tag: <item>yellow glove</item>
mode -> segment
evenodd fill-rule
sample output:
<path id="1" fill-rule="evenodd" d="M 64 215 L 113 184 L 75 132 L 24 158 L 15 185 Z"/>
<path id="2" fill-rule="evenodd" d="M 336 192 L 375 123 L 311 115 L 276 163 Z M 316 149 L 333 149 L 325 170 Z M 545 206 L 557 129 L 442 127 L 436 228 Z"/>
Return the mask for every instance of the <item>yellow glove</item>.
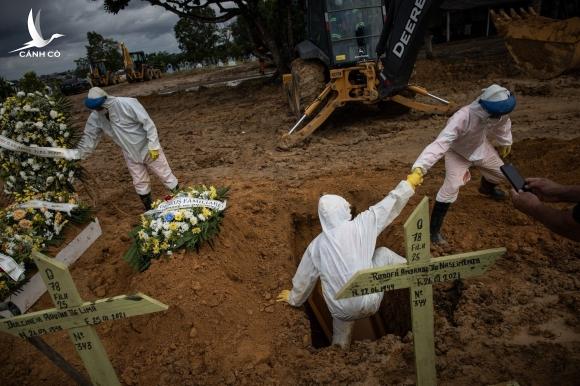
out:
<path id="1" fill-rule="evenodd" d="M 501 158 L 505 158 L 510 154 L 511 150 L 511 145 L 508 145 L 504 146 L 499 146 L 496 148 Z"/>
<path id="2" fill-rule="evenodd" d="M 411 185 L 414 190 L 420 185 L 422 184 L 423 180 L 423 173 L 421 168 L 417 168 L 413 169 L 412 173 L 407 176 L 407 182 Z"/>
<path id="3" fill-rule="evenodd" d="M 159 150 L 149 150 L 149 154 L 152 160 L 155 161 L 159 156 Z"/>
<path id="4" fill-rule="evenodd" d="M 289 301 L 290 290 L 282 290 L 278 296 L 276 300 L 276 302 L 284 302 L 288 303 Z"/>

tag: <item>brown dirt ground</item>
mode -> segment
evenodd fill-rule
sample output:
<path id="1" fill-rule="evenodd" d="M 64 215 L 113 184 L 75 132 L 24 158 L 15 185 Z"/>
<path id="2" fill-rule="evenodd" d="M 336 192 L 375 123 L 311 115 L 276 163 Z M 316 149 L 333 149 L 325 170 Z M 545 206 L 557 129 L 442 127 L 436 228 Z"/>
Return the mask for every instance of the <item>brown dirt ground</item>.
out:
<path id="1" fill-rule="evenodd" d="M 129 246 L 127 234 L 137 221 L 141 208 L 119 149 L 107 138 L 84 164 L 92 176 L 91 188 L 103 235 L 71 269 L 82 296 L 87 300 L 141 291 L 171 306 L 167 312 L 98 325 L 97 329 L 123 385 L 261 384 L 415 384 L 411 336 L 387 335 L 376 341 L 355 342 L 349 352 L 334 348 L 312 349 L 309 322 L 304 310 L 273 302 L 278 291 L 291 287 L 295 255 L 304 249 L 303 218 L 316 218 L 317 199 L 323 191 L 343 195 L 360 210 L 378 201 L 406 175 L 414 159 L 443 127 L 447 118 L 414 112 L 396 118 L 370 107 L 348 107 L 335 114 L 306 145 L 283 153 L 275 150 L 278 138 L 294 121 L 278 85 L 255 79 L 236 87 L 215 87 L 160 96 L 156 92 L 166 89 L 178 90 L 213 77 L 207 73 L 178 74 L 144 84 L 115 86 L 109 91 L 117 95 L 137 95 L 155 121 L 168 159 L 182 185 L 201 183 L 231 186 L 231 196 L 223 227 L 213 249 L 206 245 L 197 253 L 179 253 L 156 262 L 144 273 L 133 272 L 120 258 Z M 516 378 L 522 385 L 578 385 L 580 370 L 580 251 L 577 244 L 555 235 L 514 209 L 509 202 L 492 202 L 477 194 L 478 173 L 473 172 L 473 181 L 463 188 L 443 227 L 450 246 L 433 249 L 434 256 L 505 245 L 509 251 L 483 276 L 465 281 L 459 293 L 446 284 L 434 287 L 438 378 L 441 385 L 488 385 Z M 525 176 L 546 176 L 567 184 L 580 183 L 580 79 L 574 74 L 543 82 L 521 76 L 502 49 L 487 50 L 488 41 L 470 42 L 461 54 L 451 55 L 457 46 L 450 45 L 438 60 L 418 62 L 414 81 L 460 104 L 470 102 L 481 88 L 497 81 L 516 91 L 519 105 L 512 115 L 515 143 L 511 159 Z M 4 334 L 0 338 L 1 385 L 62 385 L 72 383 L 29 344 Z M 430 173 L 401 216 L 381 237 L 380 243 L 403 253 L 402 222 L 424 195 L 433 199 L 445 173 L 441 161 Z M 47 341 L 80 369 L 80 362 L 65 332 L 45 337 Z M 87 118 L 78 95 L 74 100 L 79 124 Z M 33 310 L 52 306 L 46 294 Z M 165 195 L 163 187 L 155 180 L 154 194 Z M 257 74 L 256 67 L 246 66 L 240 72 Z"/>

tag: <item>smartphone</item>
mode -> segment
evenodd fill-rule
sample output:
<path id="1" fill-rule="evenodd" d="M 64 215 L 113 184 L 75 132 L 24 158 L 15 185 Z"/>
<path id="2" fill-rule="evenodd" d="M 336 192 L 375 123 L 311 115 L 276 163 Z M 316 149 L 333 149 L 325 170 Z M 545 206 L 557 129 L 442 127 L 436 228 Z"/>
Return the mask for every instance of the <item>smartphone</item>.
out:
<path id="1" fill-rule="evenodd" d="M 525 180 L 519 173 L 515 167 L 511 164 L 505 164 L 500 167 L 500 169 L 506 178 L 511 184 L 515 190 L 519 192 L 520 190 L 527 191 L 525 187 Z"/>

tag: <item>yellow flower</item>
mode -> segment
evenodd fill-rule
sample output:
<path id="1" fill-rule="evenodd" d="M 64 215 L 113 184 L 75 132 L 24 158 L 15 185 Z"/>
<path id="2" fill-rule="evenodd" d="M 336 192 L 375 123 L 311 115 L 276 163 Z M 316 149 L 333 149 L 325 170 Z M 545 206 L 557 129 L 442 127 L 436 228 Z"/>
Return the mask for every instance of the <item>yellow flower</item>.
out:
<path id="1" fill-rule="evenodd" d="M 194 234 L 198 234 L 202 231 L 201 230 L 199 227 L 196 227 L 192 228 L 191 232 Z"/>
<path id="2" fill-rule="evenodd" d="M 173 222 L 169 225 L 169 229 L 173 231 L 175 231 L 179 228 L 179 224 L 175 223 L 177 222 Z"/>
<path id="3" fill-rule="evenodd" d="M 215 199 L 217 196 L 217 191 L 215 187 L 213 186 L 211 186 L 210 189 L 210 197 L 211 199 Z"/>
<path id="4" fill-rule="evenodd" d="M 4 281 L 0 281 L 0 290 L 2 290 L 6 288 L 7 288 L 6 282 Z"/>
<path id="5" fill-rule="evenodd" d="M 24 229 L 30 229 L 32 225 L 32 222 L 28 220 L 24 219 L 23 219 L 19 221 L 19 226 Z"/>
<path id="6" fill-rule="evenodd" d="M 13 212 L 13 216 L 14 220 L 18 221 L 22 219 L 26 216 L 26 211 L 25 211 L 21 209 L 18 209 Z"/>
<path id="7" fill-rule="evenodd" d="M 202 215 L 206 218 L 208 218 L 212 216 L 212 211 L 209 209 L 205 207 L 202 210 Z"/>
<path id="8" fill-rule="evenodd" d="M 143 228 L 147 228 L 149 226 L 149 222 L 147 217 L 143 215 L 141 215 L 141 224 Z"/>
<path id="9" fill-rule="evenodd" d="M 182 221 L 183 217 L 183 212 L 181 211 L 179 211 L 175 213 L 174 219 L 177 221 Z"/>
<path id="10" fill-rule="evenodd" d="M 161 249 L 165 250 L 169 249 L 169 244 L 167 242 L 163 242 L 160 246 Z"/>
<path id="11" fill-rule="evenodd" d="M 57 212 L 55 216 L 55 221 L 56 223 L 60 223 L 63 219 L 63 214 L 62 216 L 61 212 Z"/>
<path id="12" fill-rule="evenodd" d="M 157 245 L 158 246 L 154 246 L 152 251 L 153 251 L 154 254 L 159 254 L 160 252 L 159 246 Z"/>

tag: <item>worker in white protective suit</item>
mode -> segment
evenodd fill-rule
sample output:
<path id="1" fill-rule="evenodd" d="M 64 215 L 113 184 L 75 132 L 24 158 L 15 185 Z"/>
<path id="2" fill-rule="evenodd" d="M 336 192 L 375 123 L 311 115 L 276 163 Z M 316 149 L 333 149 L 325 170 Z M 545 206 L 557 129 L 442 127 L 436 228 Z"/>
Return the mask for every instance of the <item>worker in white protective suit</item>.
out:
<path id="1" fill-rule="evenodd" d="M 407 181 L 402 181 L 383 200 L 351 219 L 350 205 L 344 198 L 334 195 L 324 195 L 319 199 L 318 210 L 322 231 L 310 244 L 304 254 L 292 282 L 292 290 L 284 290 L 278 296 L 277 301 L 286 302 L 295 307 L 301 306 L 309 297 L 320 276 L 324 299 L 333 318 L 333 336 L 332 343 L 347 348 L 350 344 L 353 325 L 355 320 L 367 317 L 377 312 L 383 297 L 383 292 L 359 297 L 339 300 L 335 299 L 335 295 L 356 272 L 360 270 L 394 264 L 406 263 L 406 259 L 385 247 L 375 248 L 377 237 L 400 213 L 414 192 L 415 187 L 423 181 L 421 176 L 410 175 Z"/>
<path id="2" fill-rule="evenodd" d="M 481 95 L 473 102 L 457 111 L 448 121 L 446 126 L 435 140 L 425 148 L 412 167 L 412 173 L 418 176 L 423 176 L 440 159 L 445 155 L 445 167 L 446 173 L 444 182 L 437 194 L 431 217 L 430 229 L 432 243 L 446 243 L 440 232 L 445 216 L 451 204 L 456 201 L 460 188 L 470 180 L 469 168 L 473 166 L 477 167 L 482 175 L 479 192 L 492 198 L 500 200 L 505 198 L 506 194 L 496 186 L 505 178 L 499 168 L 503 165 L 502 159 L 510 153 L 512 144 L 511 121 L 508 115 L 516 106 L 515 97 L 506 89 L 495 83 L 482 91 Z"/>
<path id="3" fill-rule="evenodd" d="M 156 126 L 142 105 L 134 98 L 109 96 L 105 91 L 98 87 L 94 87 L 89 90 L 85 103 L 88 108 L 93 110 L 86 123 L 83 136 L 77 146 L 77 158 L 86 158 L 96 147 L 103 133 L 107 134 L 121 148 L 136 191 L 143 203 L 146 211 L 150 209 L 152 201 L 150 179 L 147 169 L 151 170 L 172 193 L 178 190 L 178 180 L 173 174 L 159 142 Z"/>

